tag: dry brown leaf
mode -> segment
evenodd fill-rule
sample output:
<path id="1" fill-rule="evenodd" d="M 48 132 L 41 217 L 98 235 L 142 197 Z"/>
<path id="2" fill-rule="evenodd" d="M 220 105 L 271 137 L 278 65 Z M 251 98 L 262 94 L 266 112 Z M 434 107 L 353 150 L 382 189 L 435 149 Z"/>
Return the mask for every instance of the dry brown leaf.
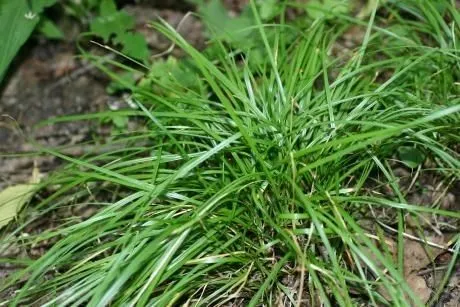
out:
<path id="1" fill-rule="evenodd" d="M 24 205 L 31 199 L 35 192 L 37 188 L 37 184 L 39 181 L 40 174 L 38 169 L 36 166 L 36 162 L 33 169 L 31 178 L 29 184 L 19 184 L 12 186 L 8 187 L 0 192 L 0 229 L 6 225 L 15 218 Z"/>
<path id="2" fill-rule="evenodd" d="M 409 275 L 413 272 L 419 271 L 432 263 L 437 256 L 444 252 L 444 250 L 439 248 L 432 247 L 422 242 L 418 242 L 413 240 L 405 240 L 404 249 L 404 267 L 406 275 Z M 447 245 L 443 236 L 429 236 L 425 238 L 427 241 L 443 246 Z"/>
<path id="3" fill-rule="evenodd" d="M 409 286 L 417 297 L 419 298 L 421 302 L 425 304 L 429 299 L 431 295 L 432 290 L 428 287 L 426 282 L 424 278 L 420 276 L 417 275 L 417 273 L 413 273 L 406 277 L 406 280 Z"/>
<path id="4" fill-rule="evenodd" d="M 17 214 L 22 208 L 32 197 L 37 186 L 33 184 L 19 184 L 17 185 L 9 187 L 0 192 L 0 228 L 6 225 L 15 218 Z"/>

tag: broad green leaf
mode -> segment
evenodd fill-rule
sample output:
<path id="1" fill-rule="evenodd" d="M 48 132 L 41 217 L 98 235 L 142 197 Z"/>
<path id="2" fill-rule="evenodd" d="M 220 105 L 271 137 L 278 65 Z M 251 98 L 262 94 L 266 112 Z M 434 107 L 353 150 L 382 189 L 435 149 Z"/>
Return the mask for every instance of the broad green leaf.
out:
<path id="1" fill-rule="evenodd" d="M 88 8 L 94 8 L 98 6 L 99 5 L 100 5 L 101 0 L 87 0 L 86 3 Z"/>
<path id="2" fill-rule="evenodd" d="M 64 34 L 54 22 L 47 18 L 42 18 L 38 26 L 38 29 L 46 38 L 51 39 L 62 39 L 64 38 Z"/>
<path id="3" fill-rule="evenodd" d="M 411 168 L 415 168 L 419 166 L 424 160 L 425 156 L 421 151 L 416 148 L 408 146 L 403 146 L 398 148 L 399 157 L 401 161 L 409 167 Z"/>
<path id="4" fill-rule="evenodd" d="M 114 1 L 112 0 L 102 0 L 100 4 L 99 13 L 100 16 L 103 17 L 110 16 L 116 13 L 117 11 L 116 5 Z"/>
<path id="5" fill-rule="evenodd" d="M 112 80 L 106 88 L 106 90 L 109 95 L 113 95 L 119 92 L 120 91 L 126 90 L 127 88 L 124 84 L 134 85 L 136 80 L 135 74 L 132 72 L 123 72 L 119 74 L 119 77 L 124 81 L 122 82 L 117 82 L 116 80 Z"/>
<path id="6" fill-rule="evenodd" d="M 118 34 L 114 40 L 114 42 L 123 45 L 122 53 L 129 57 L 141 60 L 147 60 L 149 55 L 149 50 L 145 38 L 139 33 L 126 32 Z"/>
<path id="7" fill-rule="evenodd" d="M 32 13 L 38 14 L 42 12 L 44 8 L 54 5 L 56 2 L 57 4 L 57 0 L 35 0 L 31 1 L 9 1 L 12 2 L 23 2 L 30 3 L 31 7 L 28 8 L 34 12 Z"/>
<path id="8" fill-rule="evenodd" d="M 116 127 L 122 129 L 126 127 L 128 123 L 128 117 L 124 116 L 114 116 L 112 119 L 113 122 Z"/>
<path id="9" fill-rule="evenodd" d="M 260 15 L 262 20 L 267 20 L 272 18 L 277 14 L 278 2 L 277 0 L 264 0 L 260 2 Z"/>
<path id="10" fill-rule="evenodd" d="M 113 38 L 112 42 L 121 45 L 121 52 L 128 57 L 145 61 L 148 59 L 149 50 L 145 38 L 139 34 L 131 32 L 135 24 L 133 17 L 122 11 L 117 11 L 116 5 L 113 0 L 103 0 L 101 3 L 99 8 L 100 16 L 93 21 L 90 25 L 91 32 L 100 37 L 107 43 Z"/>
<path id="11" fill-rule="evenodd" d="M 246 29 L 256 24 L 255 23 L 253 16 L 249 8 L 243 11 L 239 17 L 230 17 L 228 11 L 219 0 L 211 0 L 210 3 L 199 6 L 199 11 L 210 30 L 210 34 L 214 35 L 218 37 L 222 37 L 231 42 L 240 42 L 240 43 L 246 39 L 250 33 L 250 31 Z"/>
<path id="12" fill-rule="evenodd" d="M 102 16 L 98 17 L 92 22 L 90 26 L 90 30 L 96 35 L 101 37 L 107 43 L 112 35 L 121 35 L 134 27 L 134 22 L 133 18 L 126 13 L 120 11 L 110 15 Z"/>
<path id="13" fill-rule="evenodd" d="M 311 17 L 316 19 L 324 17 L 329 13 L 348 13 L 350 6 L 349 0 L 311 0 L 308 4 L 315 8 L 308 8 L 307 11 Z M 317 8 L 321 8 L 321 10 L 315 9 Z"/>
<path id="14" fill-rule="evenodd" d="M 28 7 L 27 1 L 0 1 L 0 28 L 2 32 L 2 42 L 0 45 L 0 81 L 2 80 L 9 65 L 21 47 L 29 37 L 38 23 L 40 19 L 39 15 L 43 10 L 46 7 L 56 3 L 56 0 L 37 0 L 31 1 L 32 7 Z"/>
<path id="15" fill-rule="evenodd" d="M 0 192 L 0 228 L 6 225 L 16 217 L 18 213 L 26 203 L 30 200 L 33 195 L 37 185 L 31 184 L 20 184 L 9 187 Z"/>
<path id="16" fill-rule="evenodd" d="M 178 84 L 176 83 L 178 82 L 184 86 L 192 88 L 197 85 L 196 73 L 191 68 L 187 66 L 187 62 L 183 60 L 179 62 L 176 58 L 170 56 L 166 61 L 161 59 L 156 61 L 152 64 L 151 70 L 147 77 L 141 81 L 140 86 L 145 87 L 151 87 L 152 83 L 158 83 L 163 86 L 170 87 Z"/>

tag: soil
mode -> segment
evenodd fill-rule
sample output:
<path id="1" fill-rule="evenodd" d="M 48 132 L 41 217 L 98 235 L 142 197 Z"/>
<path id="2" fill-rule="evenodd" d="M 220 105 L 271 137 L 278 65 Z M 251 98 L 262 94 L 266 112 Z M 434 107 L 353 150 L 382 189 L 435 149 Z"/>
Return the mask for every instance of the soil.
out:
<path id="1" fill-rule="evenodd" d="M 36 124 L 49 118 L 71 114 L 94 112 L 104 107 L 108 99 L 105 93 L 105 84 L 107 80 L 98 73 L 91 69 L 87 69 L 88 64 L 76 59 L 74 47 L 65 43 L 39 43 L 29 48 L 23 59 L 11 73 L 2 92 L 0 103 L 1 124 L 0 129 L 0 151 L 4 153 L 29 152 L 33 147 L 28 140 L 33 140 L 44 145 L 53 146 L 68 144 L 75 144 L 83 140 L 89 131 L 88 125 L 82 122 L 71 123 L 55 126 L 46 126 L 39 129 L 35 128 Z M 0 185 L 26 181 L 31 176 L 31 158 L 9 158 L 0 163 Z M 40 168 L 43 172 L 51 168 L 52 160 L 40 160 Z"/>
<path id="2" fill-rule="evenodd" d="M 97 123 L 75 122 L 37 128 L 37 124 L 44 120 L 62 115 L 89 113 L 110 108 L 119 102 L 121 98 L 108 96 L 106 90 L 109 80 L 88 63 L 76 57 L 76 49 L 74 40 L 53 42 L 36 39 L 25 45 L 0 88 L 0 153 L 5 154 L 33 152 L 34 147 L 31 141 L 47 146 L 74 145 L 91 138 L 94 133 L 107 134 Z M 205 45 L 202 23 L 195 17 L 184 17 L 193 7 L 184 1 L 161 1 L 126 1 L 124 9 L 135 17 L 137 30 L 145 35 L 153 54 L 162 52 L 168 48 L 170 43 L 144 25 L 160 16 L 176 27 L 183 20 L 182 25 L 179 31 L 186 39 L 199 48 Z M 408 282 L 422 300 L 427 301 L 439 284 L 447 265 L 452 257 L 452 253 L 434 248 L 430 258 L 418 242 L 408 239 L 406 246 L 405 268 Z M 52 157 L 0 156 L 0 191 L 7 186 L 29 181 L 35 164 L 44 175 L 57 167 L 60 162 Z M 445 190 L 434 178 L 421 176 L 416 182 L 421 188 L 410 193 L 410 198 L 416 203 L 431 203 L 440 198 L 445 209 L 460 210 L 460 184 L 449 187 L 450 192 L 440 193 Z M 436 306 L 459 307 L 460 297 L 460 265 L 456 266 L 454 273 Z M 340 42 L 339 49 L 351 49 L 359 43 L 363 32 L 357 28 L 352 28 Z M 427 229 L 425 235 L 432 241 L 441 245 L 448 245 L 451 236 L 448 232 Z M 225 4 L 232 14 L 238 14 L 248 1 L 244 0 L 225 0 Z M 414 176 L 403 169 L 400 177 L 410 183 Z M 177 56 L 182 55 L 178 49 L 172 52 Z M 9 273 L 1 268 L 0 276 Z M 432 269 L 435 262 L 437 270 Z M 74 154 L 79 154 L 78 147 Z M 460 225 L 455 225 L 457 230 Z"/>

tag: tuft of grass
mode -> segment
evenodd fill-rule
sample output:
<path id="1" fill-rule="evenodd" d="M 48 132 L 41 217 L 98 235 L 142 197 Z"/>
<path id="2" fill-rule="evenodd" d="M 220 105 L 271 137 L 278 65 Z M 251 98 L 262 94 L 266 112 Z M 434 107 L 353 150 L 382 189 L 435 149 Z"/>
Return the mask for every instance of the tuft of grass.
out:
<path id="1" fill-rule="evenodd" d="M 138 85 L 128 84 L 136 110 L 63 118 L 59 121 L 124 116 L 143 118 L 146 125 L 136 131 L 122 133 L 110 140 L 104 153 L 72 158 L 50 148 L 40 148 L 42 152 L 60 157 L 70 163 L 49 178 L 47 183 L 55 192 L 34 205 L 35 215 L 4 233 L 2 244 L 15 243 L 26 249 L 45 241 L 56 241 L 41 258 L 24 260 L 24 267 L 7 278 L 0 288 L 4 291 L 16 287 L 17 291 L 5 302 L 12 306 L 30 304 L 69 306 L 88 305 L 146 306 L 201 305 L 220 306 L 231 303 L 252 306 L 283 304 L 299 306 L 349 306 L 364 302 L 373 305 L 409 306 L 422 304 L 404 279 L 404 244 L 405 218 L 408 214 L 416 218 L 428 214 L 458 219 L 460 213 L 408 203 L 392 171 L 401 162 L 395 161 L 398 149 L 410 147 L 436 163 L 438 172 L 447 178 L 459 179 L 460 160 L 453 146 L 459 142 L 460 106 L 458 79 L 459 54 L 458 47 L 459 14 L 448 1 L 443 11 L 425 1 L 389 2 L 386 7 L 391 20 L 372 14 L 367 23 L 337 13 L 323 18 L 294 25 L 263 25 L 253 3 L 251 8 L 258 25 L 248 30 L 259 34 L 260 43 L 247 50 L 235 49 L 218 39 L 212 41 L 212 52 L 201 52 L 195 49 L 165 22 L 154 24 L 157 29 L 187 53 L 187 82 L 171 72 L 166 78 L 148 77 Z M 396 260 L 383 243 L 393 234 L 374 234 L 360 222 L 369 210 L 385 209 L 396 213 Z M 83 205 L 98 206 L 97 213 L 85 220 L 76 217 L 60 220 L 59 226 L 36 234 L 22 235 L 26 226 L 35 220 L 49 218 L 52 213 Z M 336 38 L 352 24 L 361 26 L 365 32 L 363 43 L 350 54 L 331 56 Z M 88 54 L 103 71 L 122 84 L 123 79 Z M 390 188 L 391 193 L 379 193 L 375 181 Z M 122 63 L 107 62 L 127 70 Z M 0 259 L 0 263 L 10 263 L 12 259 Z"/>

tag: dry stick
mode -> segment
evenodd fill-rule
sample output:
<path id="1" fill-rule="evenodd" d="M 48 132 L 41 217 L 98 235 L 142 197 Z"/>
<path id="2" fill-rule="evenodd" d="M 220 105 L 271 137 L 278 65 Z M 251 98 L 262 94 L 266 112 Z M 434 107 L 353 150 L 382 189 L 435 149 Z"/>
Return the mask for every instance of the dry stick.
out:
<path id="1" fill-rule="evenodd" d="M 301 269 L 300 282 L 297 299 L 297 305 L 295 306 L 299 307 L 301 306 L 303 289 L 304 289 L 305 270 L 305 266 L 304 259 L 305 258 L 301 257 Z M 304 248 L 304 256 L 305 254 L 306 248 L 305 250 Z"/>
<path id="2" fill-rule="evenodd" d="M 433 203 L 433 207 L 437 206 L 441 200 L 441 199 L 445 197 L 453 183 L 456 181 L 456 178 L 452 178 L 445 188 Z M 443 182 L 441 181 L 435 189 L 435 191 L 439 191 L 439 190 L 442 186 Z"/>
<path id="3" fill-rule="evenodd" d="M 442 271 L 447 269 L 448 267 L 448 265 L 442 265 L 444 266 L 439 266 L 431 268 L 426 269 L 418 272 L 417 275 L 420 276 L 424 275 L 428 273 L 430 273 L 434 271 Z"/>
<path id="4" fill-rule="evenodd" d="M 433 247 L 454 253 L 455 251 L 454 249 L 449 247 L 438 244 L 430 241 L 424 240 L 418 237 L 411 235 L 407 233 L 403 232 L 403 236 L 409 239 L 422 243 L 424 243 L 432 247 Z M 387 225 L 382 222 L 377 220 L 377 223 L 386 229 L 392 232 L 397 233 L 399 231 Z"/>
<path id="5" fill-rule="evenodd" d="M 410 239 L 423 243 L 425 243 L 430 246 L 448 251 L 452 253 L 454 252 L 454 249 L 434 243 L 435 242 L 427 241 L 409 234 L 403 232 L 403 236 L 409 239 Z M 398 230 L 395 229 L 389 226 L 378 220 L 372 208 L 370 208 L 371 213 L 376 221 L 383 227 L 393 232 L 398 233 Z M 429 224 L 435 233 L 441 233 L 437 228 L 430 224 Z M 373 235 L 368 235 L 369 237 Z"/>
<path id="6" fill-rule="evenodd" d="M 416 174 L 415 172 L 415 176 L 413 176 L 413 178 L 408 188 L 407 189 L 406 195 L 407 195 L 415 184 L 418 177 L 420 173 L 421 169 L 421 166 L 423 165 L 420 164 L 417 169 Z"/>

